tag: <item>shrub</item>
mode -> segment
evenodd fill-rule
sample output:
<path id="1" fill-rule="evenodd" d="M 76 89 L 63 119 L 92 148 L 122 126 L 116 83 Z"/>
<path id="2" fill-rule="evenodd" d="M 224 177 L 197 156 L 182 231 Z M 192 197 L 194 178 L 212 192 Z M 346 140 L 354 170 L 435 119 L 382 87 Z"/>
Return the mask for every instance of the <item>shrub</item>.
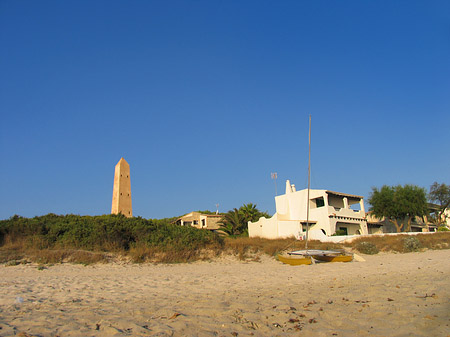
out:
<path id="1" fill-rule="evenodd" d="M 411 236 L 409 236 L 403 239 L 404 252 L 413 252 L 418 251 L 421 247 L 420 241 L 415 237 Z"/>
<path id="2" fill-rule="evenodd" d="M 121 215 L 86 216 L 49 214 L 44 216 L 29 218 L 15 216 L 7 220 L 0 220 L 0 233 L 2 233 L 2 246 L 6 245 L 10 248 L 21 245 L 21 250 L 34 251 L 33 255 L 46 263 L 68 261 L 88 261 L 85 263 L 92 263 L 103 259 L 102 255 L 97 256 L 86 252 L 89 251 L 111 251 L 128 254 L 132 248 L 137 246 L 150 248 L 145 254 L 165 252 L 166 260 L 180 261 L 187 260 L 195 260 L 198 250 L 207 249 L 213 246 L 220 248 L 223 244 L 223 239 L 216 234 L 209 231 L 191 227 L 174 225 L 161 220 L 157 221 L 140 217 L 128 218 Z M 0 255 L 0 260 L 10 260 L 7 256 Z M 68 251 L 77 251 L 76 256 Z"/>
<path id="3" fill-rule="evenodd" d="M 363 241 L 358 243 L 355 248 L 360 252 L 364 254 L 371 255 L 376 254 L 380 251 L 379 250 L 376 245 L 370 242 Z"/>
<path id="4" fill-rule="evenodd" d="M 4 265 L 7 266 L 16 266 L 20 264 L 20 261 L 14 260 L 10 261 L 9 261 Z"/>
<path id="5" fill-rule="evenodd" d="M 333 234 L 331 235 L 334 236 L 342 236 L 347 235 L 347 231 L 345 230 L 341 230 L 341 229 L 339 230 L 335 230 L 337 231 Z"/>
<path id="6" fill-rule="evenodd" d="M 441 227 L 438 227 L 437 231 L 441 231 L 443 232 L 450 231 L 450 229 L 448 227 L 444 226 L 439 226 Z"/>

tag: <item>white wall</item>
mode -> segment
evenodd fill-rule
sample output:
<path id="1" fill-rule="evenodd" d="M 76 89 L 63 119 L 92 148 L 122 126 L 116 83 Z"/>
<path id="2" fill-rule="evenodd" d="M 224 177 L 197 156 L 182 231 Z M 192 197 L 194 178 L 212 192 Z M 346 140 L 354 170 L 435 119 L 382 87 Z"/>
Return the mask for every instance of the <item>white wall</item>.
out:
<path id="1" fill-rule="evenodd" d="M 302 233 L 301 226 L 301 222 L 306 222 L 307 214 L 307 207 L 308 189 L 297 191 L 292 186 L 288 180 L 286 183 L 286 193 L 275 197 L 276 213 L 272 218 L 268 219 L 262 218 L 256 223 L 249 222 L 249 237 L 259 236 L 273 239 L 274 238 L 294 236 L 298 237 Z M 359 226 L 361 234 L 368 234 L 367 226 L 364 220 L 365 213 L 362 205 L 362 210 L 356 211 L 349 208 L 343 208 L 344 206 L 348 207 L 352 204 L 359 203 L 363 205 L 363 201 L 348 200 L 345 196 L 327 194 L 327 190 L 309 190 L 309 200 L 322 197 L 324 201 L 324 206 L 309 209 L 309 220 L 316 223 L 311 226 L 311 230 L 324 231 L 329 237 L 336 232 L 336 222 L 343 222 L 348 223 L 348 230 L 349 234 L 356 232 L 356 226 Z M 329 217 L 334 214 L 343 218 Z M 332 205 L 341 209 L 336 210 Z M 329 199 L 333 205 L 328 204 Z M 356 195 L 351 197 L 355 199 Z"/>

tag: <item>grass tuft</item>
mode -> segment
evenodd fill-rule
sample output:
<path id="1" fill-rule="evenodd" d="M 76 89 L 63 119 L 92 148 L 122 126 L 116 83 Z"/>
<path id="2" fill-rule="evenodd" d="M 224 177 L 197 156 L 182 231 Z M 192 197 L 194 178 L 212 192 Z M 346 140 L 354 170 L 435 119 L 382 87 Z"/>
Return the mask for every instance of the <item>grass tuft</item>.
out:
<path id="1" fill-rule="evenodd" d="M 403 239 L 404 251 L 407 252 L 412 252 L 419 251 L 420 247 L 421 249 L 421 244 L 419 240 L 415 237 L 413 236 L 409 236 L 411 237 L 406 237 Z"/>
<path id="2" fill-rule="evenodd" d="M 364 241 L 360 242 L 359 241 L 357 245 L 356 243 L 355 249 L 364 254 L 370 255 L 377 254 L 378 254 L 379 250 L 376 245 L 370 242 Z"/>

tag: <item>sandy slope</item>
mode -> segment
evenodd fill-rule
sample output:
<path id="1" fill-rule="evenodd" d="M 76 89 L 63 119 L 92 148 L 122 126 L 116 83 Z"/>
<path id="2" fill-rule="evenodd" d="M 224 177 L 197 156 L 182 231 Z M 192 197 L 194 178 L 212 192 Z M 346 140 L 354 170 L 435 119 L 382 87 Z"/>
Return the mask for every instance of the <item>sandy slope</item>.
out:
<path id="1" fill-rule="evenodd" d="M 287 266 L 267 257 L 260 262 L 246 263 L 228 259 L 218 261 L 179 265 L 121 265 L 115 264 L 87 266 L 63 264 L 39 271 L 36 265 L 0 266 L 0 336 L 11 336 L 15 334 L 46 336 L 286 336 L 294 335 L 309 336 L 450 336 L 450 250 L 403 254 L 381 254 L 374 256 L 365 256 L 366 262 L 316 264 L 311 266 Z"/>

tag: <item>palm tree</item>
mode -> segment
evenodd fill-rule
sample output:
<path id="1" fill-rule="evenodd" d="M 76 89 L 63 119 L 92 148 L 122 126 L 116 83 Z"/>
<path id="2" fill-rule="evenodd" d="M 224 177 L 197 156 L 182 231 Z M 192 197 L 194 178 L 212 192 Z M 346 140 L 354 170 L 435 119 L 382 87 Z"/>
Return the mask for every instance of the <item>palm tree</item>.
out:
<path id="1" fill-rule="evenodd" d="M 250 221 L 254 222 L 259 220 L 260 217 L 270 217 L 267 212 L 262 212 L 258 210 L 255 204 L 249 203 L 241 206 L 239 209 L 235 208 L 231 210 L 225 214 L 220 222 L 221 224 L 220 228 L 226 233 L 230 235 L 247 235 L 248 231 L 248 222 Z"/>
<path id="2" fill-rule="evenodd" d="M 255 204 L 249 203 L 248 204 L 244 204 L 244 205 L 240 207 L 239 211 L 243 217 L 245 221 L 245 223 L 248 223 L 248 221 L 256 221 L 260 218 L 258 217 L 260 212 L 258 209 L 257 209 Z"/>
<path id="3" fill-rule="evenodd" d="M 239 210 L 245 219 L 245 220 L 247 224 L 249 220 L 253 222 L 257 221 L 262 217 L 270 218 L 270 215 L 266 212 L 261 212 L 261 211 L 257 209 L 256 204 L 249 203 L 242 206 L 241 206 Z"/>
<path id="4" fill-rule="evenodd" d="M 220 222 L 221 223 L 220 228 L 226 233 L 230 235 L 239 235 L 243 233 L 244 232 L 246 223 L 244 218 L 241 213 L 237 208 L 233 208 L 235 209 L 231 210 L 225 214 Z"/>

